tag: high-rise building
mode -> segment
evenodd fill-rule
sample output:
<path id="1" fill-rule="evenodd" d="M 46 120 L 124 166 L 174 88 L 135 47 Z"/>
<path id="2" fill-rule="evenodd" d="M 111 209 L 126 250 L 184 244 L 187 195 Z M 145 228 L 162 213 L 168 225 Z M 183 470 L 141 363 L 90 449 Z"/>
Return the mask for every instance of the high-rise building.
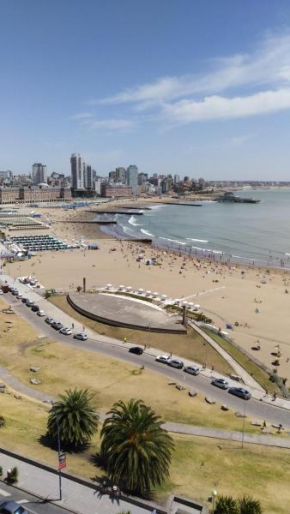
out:
<path id="1" fill-rule="evenodd" d="M 174 177 L 174 184 L 178 184 L 180 181 L 180 175 L 179 174 L 175 174 Z"/>
<path id="2" fill-rule="evenodd" d="M 126 177 L 126 181 L 128 185 L 132 188 L 132 194 L 135 195 L 137 194 L 138 190 L 138 167 L 135 165 L 130 165 L 127 169 Z"/>
<path id="3" fill-rule="evenodd" d="M 115 177 L 116 182 L 123 184 L 127 183 L 126 182 L 126 169 L 123 167 L 120 167 L 116 168 L 116 179 Z"/>
<path id="4" fill-rule="evenodd" d="M 86 165 L 84 162 L 84 183 L 85 189 L 90 190 L 94 189 L 93 188 L 93 170 L 91 166 L 92 165 Z"/>
<path id="5" fill-rule="evenodd" d="M 46 165 L 44 165 L 40 163 L 34 163 L 32 167 L 32 182 L 35 186 L 36 185 L 40 183 L 45 183 L 46 181 Z"/>
<path id="6" fill-rule="evenodd" d="M 138 185 L 141 185 L 147 182 L 148 180 L 148 174 L 144 173 L 139 173 L 138 176 Z"/>
<path id="7" fill-rule="evenodd" d="M 75 190 L 84 190 L 84 172 L 83 168 L 82 161 L 80 154 L 72 154 L 70 160 L 71 166 L 72 188 Z"/>

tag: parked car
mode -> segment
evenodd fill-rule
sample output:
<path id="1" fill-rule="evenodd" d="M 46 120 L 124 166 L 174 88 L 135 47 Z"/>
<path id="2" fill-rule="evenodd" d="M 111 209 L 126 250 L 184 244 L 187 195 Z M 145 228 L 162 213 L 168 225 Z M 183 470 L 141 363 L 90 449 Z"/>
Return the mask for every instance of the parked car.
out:
<path id="1" fill-rule="evenodd" d="M 192 365 L 191 366 L 187 366 L 184 368 L 184 372 L 191 374 L 195 376 L 197 376 L 200 372 L 200 368 L 198 366 Z"/>
<path id="2" fill-rule="evenodd" d="M 50 325 L 52 325 L 53 321 L 54 322 L 53 318 L 49 317 L 46 317 L 45 322 Z"/>
<path id="3" fill-rule="evenodd" d="M 29 300 L 28 299 L 24 297 L 23 299 L 22 297 L 22 303 L 27 304 L 25 303 Z"/>
<path id="4" fill-rule="evenodd" d="M 232 387 L 229 389 L 229 393 L 233 395 L 237 396 L 243 399 L 248 400 L 252 397 L 252 394 L 247 390 L 243 388 L 240 388 Z"/>
<path id="5" fill-rule="evenodd" d="M 60 330 L 59 332 L 64 335 L 70 335 L 72 334 L 72 330 L 68 328 L 65 328 L 65 327 L 61 329 Z"/>
<path id="6" fill-rule="evenodd" d="M 170 358 L 171 357 L 164 355 L 160 355 L 162 356 L 157 356 L 155 360 L 162 363 L 166 363 L 167 364 Z"/>
<path id="7" fill-rule="evenodd" d="M 4 294 L 2 289 L 0 289 L 0 295 L 3 295 Z"/>
<path id="8" fill-rule="evenodd" d="M 11 292 L 13 296 L 17 296 L 19 292 L 17 289 L 13 289 L 12 291 L 11 289 Z"/>
<path id="9" fill-rule="evenodd" d="M 34 305 L 34 302 L 28 299 L 26 302 L 26 306 L 31 307 Z"/>
<path id="10" fill-rule="evenodd" d="M 39 312 L 40 310 L 39 306 L 37 305 L 33 305 L 31 308 L 32 311 L 35 312 Z"/>
<path id="11" fill-rule="evenodd" d="M 17 296 L 17 299 L 22 299 L 23 297 L 23 295 L 19 293 Z M 0 294 L 1 294 L 1 293 L 0 292 Z"/>
<path id="12" fill-rule="evenodd" d="M 1 503 L 0 504 L 0 514 L 28 514 L 25 508 L 13 501 L 5 501 Z"/>
<path id="13" fill-rule="evenodd" d="M 129 352 L 137 355 L 142 355 L 144 350 L 140 347 L 136 346 L 135 347 L 131 347 L 129 350 Z"/>
<path id="14" fill-rule="evenodd" d="M 62 323 L 54 321 L 51 325 L 55 330 L 59 330 L 63 328 L 63 327 Z"/>
<path id="15" fill-rule="evenodd" d="M 76 339 L 84 341 L 88 339 L 88 338 L 87 334 L 83 333 L 77 333 L 79 334 L 75 334 L 74 337 Z"/>
<path id="16" fill-rule="evenodd" d="M 225 379 L 219 378 L 215 379 L 213 379 L 211 383 L 213 385 L 224 390 L 228 389 L 229 387 L 229 381 L 228 383 Z"/>
<path id="17" fill-rule="evenodd" d="M 45 316 L 45 312 L 43 310 L 39 310 L 37 313 L 38 316 L 40 317 L 44 317 Z"/>
<path id="18" fill-rule="evenodd" d="M 179 369 L 181 369 L 185 366 L 184 365 L 183 361 L 176 359 L 169 359 L 167 364 L 172 367 Z"/>

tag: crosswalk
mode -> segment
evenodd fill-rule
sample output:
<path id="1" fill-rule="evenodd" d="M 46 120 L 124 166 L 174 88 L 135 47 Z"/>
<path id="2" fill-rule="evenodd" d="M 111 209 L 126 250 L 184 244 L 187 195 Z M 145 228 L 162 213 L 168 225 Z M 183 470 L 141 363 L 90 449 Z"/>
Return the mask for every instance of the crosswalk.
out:
<path id="1" fill-rule="evenodd" d="M 11 493 L 5 490 L 0 488 L 0 499 L 1 501 L 1 497 L 6 498 L 11 497 Z M 21 499 L 23 500 L 18 500 L 17 503 L 20 504 L 25 504 L 29 503 L 29 500 L 27 499 Z"/>

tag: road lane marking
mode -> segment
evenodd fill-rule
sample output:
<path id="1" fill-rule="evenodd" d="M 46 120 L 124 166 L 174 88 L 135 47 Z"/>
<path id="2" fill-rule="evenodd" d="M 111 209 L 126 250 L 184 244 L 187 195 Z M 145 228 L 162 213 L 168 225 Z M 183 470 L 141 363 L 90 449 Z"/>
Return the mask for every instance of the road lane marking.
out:
<path id="1" fill-rule="evenodd" d="M 25 499 L 21 500 L 16 502 L 19 504 L 25 504 L 31 502 L 29 500 Z"/>
<path id="2" fill-rule="evenodd" d="M 8 492 L 2 489 L 0 489 L 0 495 L 4 497 L 7 497 L 11 496 L 11 493 Z"/>

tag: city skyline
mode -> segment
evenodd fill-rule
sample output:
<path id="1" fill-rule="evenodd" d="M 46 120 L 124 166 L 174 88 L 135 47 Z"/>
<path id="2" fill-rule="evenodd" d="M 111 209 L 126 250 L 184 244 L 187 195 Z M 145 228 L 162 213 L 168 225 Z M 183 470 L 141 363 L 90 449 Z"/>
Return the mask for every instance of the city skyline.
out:
<path id="1" fill-rule="evenodd" d="M 100 176 L 126 163 L 137 162 L 140 173 L 177 174 L 209 180 L 288 180 L 290 164 L 289 138 L 290 80 L 290 7 L 285 0 L 252 4 L 250 0 L 234 5 L 228 0 L 218 5 L 208 1 L 195 3 L 185 0 L 181 7 L 177 2 L 161 0 L 156 4 L 150 0 L 144 4 L 126 0 L 120 5 L 116 2 L 106 4 L 89 0 L 82 5 L 65 0 L 60 4 L 54 0 L 49 3 L 26 0 L 25 5 L 18 0 L 2 0 L 3 29 L 0 36 L 2 44 L 1 122 L 0 126 L 1 146 L 0 169 L 10 169 L 16 174 L 28 172 L 32 162 L 45 162 L 48 170 L 69 175 L 70 167 L 67 156 L 77 150 Z"/>

